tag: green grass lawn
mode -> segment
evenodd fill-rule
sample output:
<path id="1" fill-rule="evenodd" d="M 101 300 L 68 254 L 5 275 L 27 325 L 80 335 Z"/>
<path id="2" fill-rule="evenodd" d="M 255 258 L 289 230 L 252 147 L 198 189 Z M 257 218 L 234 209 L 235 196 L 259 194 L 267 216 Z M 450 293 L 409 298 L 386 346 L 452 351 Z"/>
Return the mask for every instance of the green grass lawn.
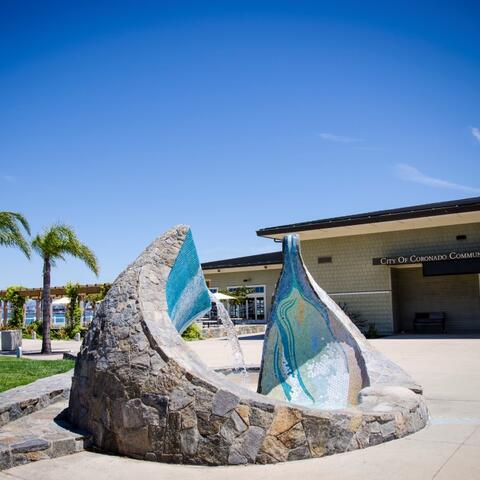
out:
<path id="1" fill-rule="evenodd" d="M 65 372 L 73 368 L 74 364 L 74 360 L 39 360 L 19 359 L 15 357 L 5 356 L 0 356 L 0 392 L 22 385 L 30 383 L 38 379 Z"/>

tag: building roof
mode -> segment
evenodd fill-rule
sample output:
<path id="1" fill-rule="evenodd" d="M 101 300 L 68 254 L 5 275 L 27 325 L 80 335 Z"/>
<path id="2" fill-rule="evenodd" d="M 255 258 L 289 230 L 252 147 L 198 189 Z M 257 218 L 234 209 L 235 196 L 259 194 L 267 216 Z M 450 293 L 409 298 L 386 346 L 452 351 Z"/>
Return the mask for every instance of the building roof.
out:
<path id="1" fill-rule="evenodd" d="M 430 217 L 480 211 L 480 197 L 472 197 L 472 198 L 418 205 L 400 208 L 363 213 L 290 224 L 259 229 L 256 234 L 259 236 L 274 236 L 287 233 L 329 229 L 337 227 L 347 227 L 351 226 L 414 219 L 418 219 L 424 217 Z"/>
<path id="2" fill-rule="evenodd" d="M 278 264 L 282 264 L 282 254 L 281 250 L 276 252 L 273 252 L 248 256 L 227 259 L 207 262 L 201 264 L 203 270 L 217 269 L 251 267 L 260 266 Z"/>

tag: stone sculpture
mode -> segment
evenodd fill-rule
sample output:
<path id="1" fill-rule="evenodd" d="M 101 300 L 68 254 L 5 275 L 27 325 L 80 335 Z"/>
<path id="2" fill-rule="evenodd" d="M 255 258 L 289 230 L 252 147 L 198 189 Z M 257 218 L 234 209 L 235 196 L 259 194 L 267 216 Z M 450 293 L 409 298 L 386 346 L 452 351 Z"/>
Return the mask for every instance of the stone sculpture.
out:
<path id="1" fill-rule="evenodd" d="M 196 266 L 198 262 L 189 227 L 179 226 L 170 230 L 153 242 L 115 281 L 97 311 L 77 358 L 73 379 L 68 413 L 72 423 L 91 434 L 93 444 L 97 449 L 152 461 L 216 465 L 276 462 L 316 457 L 369 446 L 404 436 L 423 428 L 427 420 L 427 411 L 421 396 L 405 388 L 373 385 L 360 391 L 357 405 L 338 410 L 313 409 L 267 397 L 233 384 L 223 375 L 210 370 L 182 339 L 179 333 L 193 318 L 207 307 L 204 284 Z"/>
<path id="2" fill-rule="evenodd" d="M 362 388 L 375 384 L 402 385 L 416 391 L 420 389 L 404 371 L 373 348 L 349 318 L 316 282 L 309 273 L 302 260 L 297 235 L 287 235 L 283 241 L 283 269 L 277 286 L 265 337 L 258 391 L 275 398 L 317 408 L 339 409 L 357 403 L 358 394 Z"/>

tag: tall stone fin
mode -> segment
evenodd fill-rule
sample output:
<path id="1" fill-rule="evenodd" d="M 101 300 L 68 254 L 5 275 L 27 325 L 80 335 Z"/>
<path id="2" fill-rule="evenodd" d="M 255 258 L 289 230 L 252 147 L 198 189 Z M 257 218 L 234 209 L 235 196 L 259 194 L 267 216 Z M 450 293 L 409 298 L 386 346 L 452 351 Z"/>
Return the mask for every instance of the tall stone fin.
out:
<path id="1" fill-rule="evenodd" d="M 320 298 L 316 290 L 317 285 L 309 274 L 301 258 L 298 236 L 290 234 L 284 238 L 283 245 L 284 266 L 276 288 L 274 300 L 268 322 L 264 345 L 258 391 L 274 398 L 288 401 L 302 405 L 330 409 L 346 408 L 349 403 L 355 403 L 359 390 L 368 383 L 365 368 L 357 343 L 337 317 Z"/>

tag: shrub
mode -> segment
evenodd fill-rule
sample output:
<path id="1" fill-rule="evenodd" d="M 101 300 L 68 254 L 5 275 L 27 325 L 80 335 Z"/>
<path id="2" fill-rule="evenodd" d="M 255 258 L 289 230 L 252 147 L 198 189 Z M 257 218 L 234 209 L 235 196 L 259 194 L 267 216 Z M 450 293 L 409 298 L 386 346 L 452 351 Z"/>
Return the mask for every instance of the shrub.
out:
<path id="1" fill-rule="evenodd" d="M 182 338 L 187 341 L 202 340 L 201 329 L 196 323 L 192 323 L 182 334 Z"/>
<path id="2" fill-rule="evenodd" d="M 24 335 L 28 335 L 30 338 L 34 331 L 37 335 L 37 337 L 40 336 L 41 338 L 42 330 L 42 323 L 40 320 L 36 320 L 23 328 L 23 333 Z"/>
<path id="3" fill-rule="evenodd" d="M 66 331 L 65 328 L 61 327 L 63 328 L 52 328 L 50 332 L 51 339 L 58 340 L 64 340 L 68 339 L 68 336 Z"/>
<path id="4" fill-rule="evenodd" d="M 107 283 L 104 283 L 104 284 L 100 286 L 100 290 L 98 293 L 90 294 L 86 295 L 86 299 L 90 304 L 93 308 L 95 310 L 97 304 L 103 300 L 111 287 L 111 284 Z"/>
<path id="5" fill-rule="evenodd" d="M 343 311 L 364 335 L 367 336 L 370 327 L 366 319 L 361 318 L 361 314 L 359 313 L 350 311 L 348 306 L 345 302 L 337 304 Z"/>
<path id="6" fill-rule="evenodd" d="M 79 302 L 80 302 L 79 293 L 79 284 L 67 283 L 65 288 L 66 294 L 70 300 L 65 312 L 66 325 L 66 329 L 67 335 L 72 339 L 79 330 L 80 330 L 81 326 L 81 312 Z"/>
<path id="7" fill-rule="evenodd" d="M 8 320 L 7 326 L 11 329 L 21 329 L 23 326 L 23 319 L 24 315 L 23 308 L 27 298 L 23 296 L 19 293 L 22 287 L 18 286 L 11 286 L 7 288 L 4 300 L 9 302 L 11 306 L 12 310 L 11 316 Z"/>
<path id="8" fill-rule="evenodd" d="M 367 337 L 365 338 L 373 339 L 378 338 L 380 335 L 374 323 L 370 323 L 368 329 L 368 330 L 365 335 Z"/>
<path id="9" fill-rule="evenodd" d="M 78 325 L 73 328 L 69 329 L 67 326 L 65 329 L 67 337 L 71 339 L 74 339 L 77 333 L 80 333 L 82 339 L 85 335 L 88 329 L 79 325 Z"/>

